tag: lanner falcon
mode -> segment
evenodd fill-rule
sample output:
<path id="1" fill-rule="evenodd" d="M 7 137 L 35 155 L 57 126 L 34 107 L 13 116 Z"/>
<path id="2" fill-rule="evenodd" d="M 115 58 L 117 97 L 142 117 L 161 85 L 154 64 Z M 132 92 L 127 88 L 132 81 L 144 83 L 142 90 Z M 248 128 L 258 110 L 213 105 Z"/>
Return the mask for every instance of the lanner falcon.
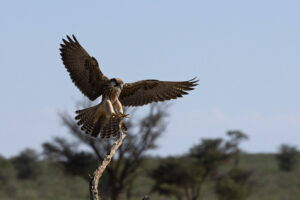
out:
<path id="1" fill-rule="evenodd" d="M 115 136 L 119 133 L 119 125 L 122 121 L 123 118 L 128 117 L 128 115 L 123 113 L 123 109 L 122 106 L 142 106 L 149 103 L 175 99 L 184 95 L 189 94 L 185 91 L 193 90 L 197 84 L 197 80 L 195 78 L 188 81 L 177 82 L 153 80 L 143 80 L 131 83 L 123 83 L 122 79 L 118 78 L 112 78 L 110 79 L 103 74 L 96 59 L 90 56 L 80 44 L 75 37 L 71 38 L 67 34 L 67 40 L 63 39 L 63 44 L 60 44 L 60 54 L 63 62 L 72 80 L 82 93 L 92 101 L 102 95 L 102 101 L 97 105 L 84 109 L 76 111 L 77 115 L 74 119 L 78 120 L 78 124 L 85 133 L 97 138 L 100 132 L 102 138 L 106 137 Z M 122 122 L 122 124 L 121 129 L 127 129 Z"/>

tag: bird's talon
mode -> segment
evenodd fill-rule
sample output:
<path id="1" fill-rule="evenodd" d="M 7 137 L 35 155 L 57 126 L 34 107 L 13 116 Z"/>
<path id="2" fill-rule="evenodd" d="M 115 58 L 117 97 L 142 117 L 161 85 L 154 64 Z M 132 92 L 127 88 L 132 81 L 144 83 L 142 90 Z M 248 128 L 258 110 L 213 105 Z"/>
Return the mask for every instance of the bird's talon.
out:
<path id="1" fill-rule="evenodd" d="M 124 113 L 119 113 L 120 118 L 129 118 L 129 115 Z"/>
<path id="2" fill-rule="evenodd" d="M 112 118 L 116 119 L 120 117 L 119 114 L 113 113 L 112 116 Z"/>
<path id="3" fill-rule="evenodd" d="M 125 118 L 129 118 L 129 114 L 122 113 L 123 117 Z"/>

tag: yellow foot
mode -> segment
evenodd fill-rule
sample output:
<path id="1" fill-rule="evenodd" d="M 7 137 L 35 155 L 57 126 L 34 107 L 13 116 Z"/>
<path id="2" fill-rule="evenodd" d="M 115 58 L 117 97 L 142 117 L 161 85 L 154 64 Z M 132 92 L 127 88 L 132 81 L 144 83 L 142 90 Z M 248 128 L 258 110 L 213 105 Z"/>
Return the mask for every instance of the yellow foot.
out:
<path id="1" fill-rule="evenodd" d="M 112 118 L 117 119 L 119 118 L 119 114 L 113 113 L 112 116 Z"/>
<path id="2" fill-rule="evenodd" d="M 120 117 L 123 118 L 129 118 L 129 114 L 121 113 L 119 113 Z"/>
<path id="3" fill-rule="evenodd" d="M 116 119 L 121 118 L 119 119 L 125 118 L 129 118 L 129 115 L 124 113 L 113 113 L 112 116 L 115 120 Z"/>

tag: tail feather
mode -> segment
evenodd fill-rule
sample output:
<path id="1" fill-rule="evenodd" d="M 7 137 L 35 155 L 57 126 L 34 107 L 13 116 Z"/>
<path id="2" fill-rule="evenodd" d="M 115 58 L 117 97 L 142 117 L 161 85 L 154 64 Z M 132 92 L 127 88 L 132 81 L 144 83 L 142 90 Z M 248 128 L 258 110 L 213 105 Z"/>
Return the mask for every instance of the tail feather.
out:
<path id="1" fill-rule="evenodd" d="M 120 128 L 119 124 L 122 123 L 121 125 L 122 131 L 127 131 L 127 128 L 122 120 L 120 119 L 111 118 L 108 124 L 106 126 L 105 125 L 101 131 L 101 138 L 109 138 L 110 136 L 115 137 L 119 134 L 120 134 Z"/>
<path id="2" fill-rule="evenodd" d="M 98 121 L 96 123 L 93 129 L 91 134 L 93 137 L 97 137 L 98 136 L 101 129 L 103 125 L 102 121 L 103 123 L 103 117 L 100 117 Z"/>
<path id="3" fill-rule="evenodd" d="M 97 116 L 96 115 L 98 111 L 99 106 L 101 106 L 99 103 L 98 105 L 90 107 L 85 109 L 79 110 L 76 111 L 77 115 L 75 118 L 75 119 L 79 121 L 77 123 L 80 127 L 81 125 L 81 130 L 85 132 L 87 134 L 92 134 L 92 136 L 97 137 L 99 134 L 100 130 L 104 123 L 105 119 L 105 117 L 98 116 L 99 119 L 96 119 Z"/>
<path id="4" fill-rule="evenodd" d="M 122 130 L 128 130 L 120 118 L 119 120 L 111 117 L 108 122 L 107 120 L 104 113 L 104 115 L 99 114 L 99 113 L 101 109 L 102 108 L 98 107 L 103 105 L 99 104 L 98 105 L 90 107 L 85 109 L 79 110 L 76 111 L 77 116 L 74 118 L 78 121 L 77 123 L 85 133 L 94 137 L 98 137 L 99 133 L 101 133 L 101 138 L 106 138 L 115 137 L 120 133 L 120 129 L 119 124 L 122 123 L 122 127 L 121 125 Z"/>
<path id="5" fill-rule="evenodd" d="M 97 110 L 98 105 L 91 107 L 81 110 L 77 110 L 76 112 L 78 115 L 74 118 L 77 120 L 79 120 L 77 124 L 80 125 L 81 125 L 88 121 L 92 118 L 93 118 Z"/>

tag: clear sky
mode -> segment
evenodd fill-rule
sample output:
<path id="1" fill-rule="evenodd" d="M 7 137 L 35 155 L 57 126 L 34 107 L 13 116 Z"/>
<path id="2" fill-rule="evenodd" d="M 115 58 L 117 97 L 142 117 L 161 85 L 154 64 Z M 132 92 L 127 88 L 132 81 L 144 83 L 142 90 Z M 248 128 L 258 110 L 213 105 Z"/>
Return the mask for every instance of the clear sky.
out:
<path id="1" fill-rule="evenodd" d="M 38 1 L 28 0 L 24 1 L 2 0 L 0 4 L 0 65 L 1 69 L 0 88 L 1 94 L 0 103 L 0 154 L 7 156 L 14 155 L 26 147 L 40 149 L 40 144 L 56 136 L 67 136 L 67 130 L 61 126 L 57 113 L 60 110 L 75 111 L 74 103 L 84 97 L 71 81 L 60 59 L 58 48 L 62 38 L 67 34 L 75 34 L 80 42 L 91 55 L 97 58 L 103 72 L 110 77 L 122 77 L 126 83 L 142 79 L 179 80 L 186 80 L 196 76 L 200 79 L 200 85 L 186 97 L 172 102 L 167 131 L 159 141 L 160 147 L 156 152 L 161 155 L 182 153 L 202 138 L 223 137 L 226 131 L 234 129 L 241 130 L 250 136 L 250 140 L 241 147 L 248 152 L 275 152 L 281 143 L 300 145 L 300 95 L 299 91 L 300 79 L 300 1 L 186 1 L 164 0 L 144 1 L 140 0 L 112 1 Z"/>

